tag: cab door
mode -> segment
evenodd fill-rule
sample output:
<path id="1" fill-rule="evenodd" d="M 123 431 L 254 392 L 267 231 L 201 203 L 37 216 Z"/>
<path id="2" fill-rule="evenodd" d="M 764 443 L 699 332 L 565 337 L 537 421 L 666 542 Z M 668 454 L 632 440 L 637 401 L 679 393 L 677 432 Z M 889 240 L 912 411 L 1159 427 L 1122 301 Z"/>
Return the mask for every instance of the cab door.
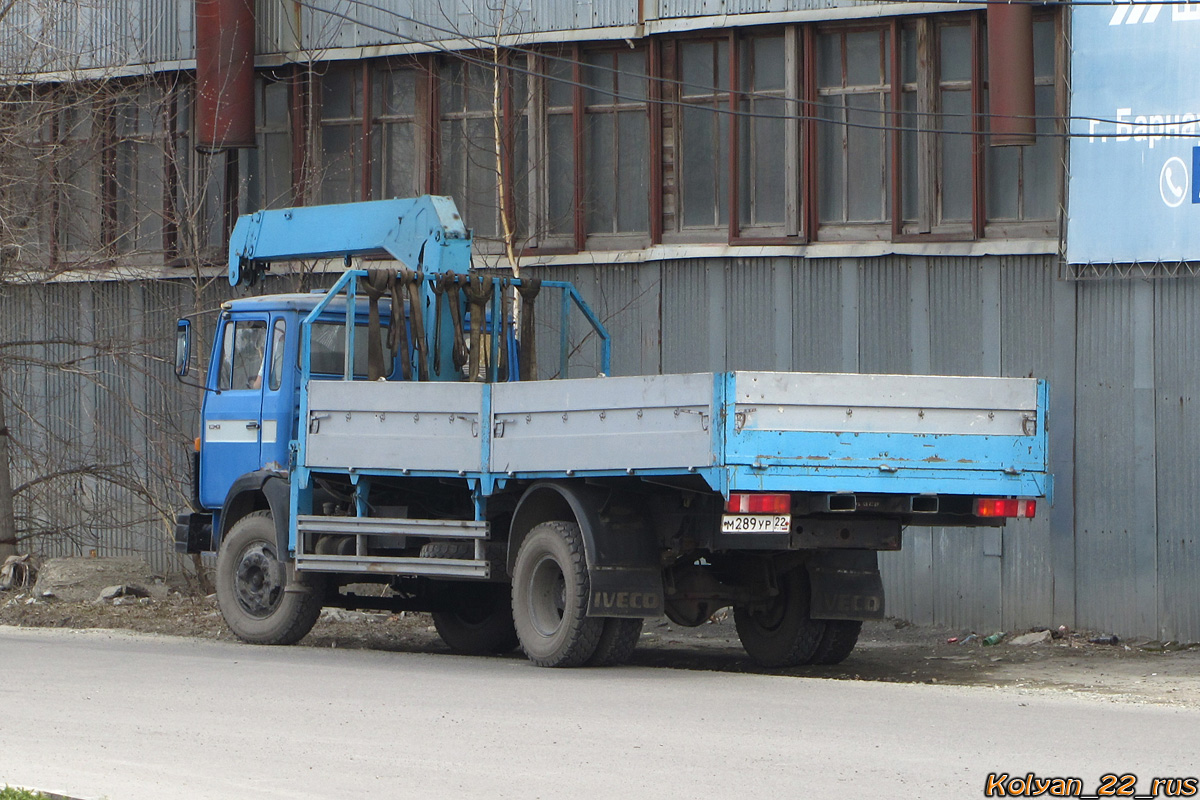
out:
<path id="1" fill-rule="evenodd" d="M 224 316 L 218 331 L 203 409 L 201 465 L 200 470 L 200 501 L 207 508 L 221 508 L 230 487 L 237 478 L 261 467 L 261 445 L 263 388 L 266 382 L 265 362 L 268 334 L 268 315 Z"/>

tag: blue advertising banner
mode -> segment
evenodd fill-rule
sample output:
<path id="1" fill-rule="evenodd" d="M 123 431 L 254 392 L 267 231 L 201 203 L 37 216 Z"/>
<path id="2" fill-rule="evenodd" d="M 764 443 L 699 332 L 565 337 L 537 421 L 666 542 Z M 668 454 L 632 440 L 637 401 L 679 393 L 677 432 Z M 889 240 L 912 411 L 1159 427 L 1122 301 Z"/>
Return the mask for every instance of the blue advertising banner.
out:
<path id="1" fill-rule="evenodd" d="M 1200 55 L 1200 1 L 1179 4 L 1139 2 L 1114 5 L 1081 5 L 1073 7 L 1073 30 L 1070 168 L 1068 188 L 1067 261 L 1073 264 L 1200 261 L 1200 81 L 1196 65 Z"/>

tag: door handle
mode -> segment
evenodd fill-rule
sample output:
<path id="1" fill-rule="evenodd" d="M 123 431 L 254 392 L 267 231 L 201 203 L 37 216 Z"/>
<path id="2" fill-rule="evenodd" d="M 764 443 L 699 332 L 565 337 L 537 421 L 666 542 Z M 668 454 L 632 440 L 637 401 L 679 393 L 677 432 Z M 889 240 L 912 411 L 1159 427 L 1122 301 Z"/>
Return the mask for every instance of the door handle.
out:
<path id="1" fill-rule="evenodd" d="M 250 422 L 246 424 L 246 429 L 251 430 L 256 430 L 260 428 L 260 424 L 257 422 Z"/>

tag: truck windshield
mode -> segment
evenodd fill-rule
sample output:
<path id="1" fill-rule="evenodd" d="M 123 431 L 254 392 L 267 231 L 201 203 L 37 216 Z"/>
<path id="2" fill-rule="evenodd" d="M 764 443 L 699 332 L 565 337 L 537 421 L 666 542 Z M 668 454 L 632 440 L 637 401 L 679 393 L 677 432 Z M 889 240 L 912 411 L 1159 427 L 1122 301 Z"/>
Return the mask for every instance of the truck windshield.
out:
<path id="1" fill-rule="evenodd" d="M 345 344 L 345 323 L 316 322 L 312 327 L 311 352 L 311 370 L 312 374 L 333 375 L 342 375 L 344 370 Z M 354 361 L 354 369 L 355 377 L 366 378 L 368 370 L 368 325 L 359 323 L 355 328 Z M 383 324 L 380 331 L 385 357 L 387 353 L 387 327 Z"/>

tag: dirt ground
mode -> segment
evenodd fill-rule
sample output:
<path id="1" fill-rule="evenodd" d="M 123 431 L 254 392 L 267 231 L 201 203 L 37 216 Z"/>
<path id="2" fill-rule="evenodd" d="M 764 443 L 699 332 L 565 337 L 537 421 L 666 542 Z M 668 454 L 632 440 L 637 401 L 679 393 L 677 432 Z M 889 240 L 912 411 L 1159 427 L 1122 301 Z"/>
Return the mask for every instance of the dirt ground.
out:
<path id="1" fill-rule="evenodd" d="M 720 612 L 711 621 L 696 628 L 682 628 L 663 619 L 648 621 L 631 663 L 638 666 L 790 675 L 841 680 L 861 680 L 1051 690 L 1119 701 L 1200 708 L 1200 646 L 1140 641 L 1098 645 L 1088 640 L 1100 637 L 1096 632 L 1065 632 L 1050 642 L 1027 646 L 1012 645 L 1010 640 L 1025 631 L 1009 632 L 1001 643 L 985 647 L 980 640 L 993 631 L 980 631 L 975 639 L 960 641 L 972 632 L 913 626 L 896 620 L 867 623 L 857 648 L 841 666 L 765 670 L 754 665 L 740 648 L 731 614 Z M 34 627 L 113 628 L 153 634 L 233 640 L 212 597 L 187 592 L 187 587 L 175 587 L 148 597 L 126 596 L 107 601 L 68 601 L 42 597 L 29 588 L 0 592 L 0 625 Z M 428 614 L 352 612 L 329 608 L 300 646 L 374 649 L 399 652 L 449 652 L 436 633 Z"/>

